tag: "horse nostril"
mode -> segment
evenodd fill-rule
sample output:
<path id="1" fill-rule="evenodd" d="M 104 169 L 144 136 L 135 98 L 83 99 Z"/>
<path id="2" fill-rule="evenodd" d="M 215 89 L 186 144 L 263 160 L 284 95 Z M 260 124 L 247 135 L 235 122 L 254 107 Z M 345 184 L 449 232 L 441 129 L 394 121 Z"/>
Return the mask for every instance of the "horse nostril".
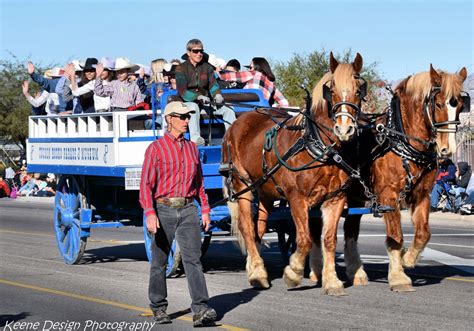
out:
<path id="1" fill-rule="evenodd" d="M 334 127 L 334 133 L 337 135 L 341 135 L 341 128 L 340 126 L 336 124 Z"/>
<path id="2" fill-rule="evenodd" d="M 448 148 L 442 148 L 440 152 L 441 152 L 441 155 L 446 156 L 448 156 L 450 153 Z"/>
<path id="3" fill-rule="evenodd" d="M 354 133 L 355 129 L 355 127 L 351 125 L 348 130 L 347 135 L 352 135 Z"/>

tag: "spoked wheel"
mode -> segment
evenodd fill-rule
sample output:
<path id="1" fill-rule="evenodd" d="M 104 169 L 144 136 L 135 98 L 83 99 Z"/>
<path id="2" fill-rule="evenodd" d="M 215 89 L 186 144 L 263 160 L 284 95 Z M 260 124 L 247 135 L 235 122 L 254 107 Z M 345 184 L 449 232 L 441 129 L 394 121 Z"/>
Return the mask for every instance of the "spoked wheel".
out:
<path id="1" fill-rule="evenodd" d="M 60 253 L 67 264 L 77 264 L 83 256 L 88 238 L 81 236 L 81 222 L 80 213 L 82 208 L 84 208 L 84 199 L 76 179 L 72 176 L 61 176 L 56 192 L 54 214 L 55 230 L 58 247 Z"/>
<path id="2" fill-rule="evenodd" d="M 179 247 L 176 240 L 174 238 L 168 258 L 166 273 L 166 277 L 168 278 L 176 276 L 182 273 L 180 271 L 181 259 L 181 255 Z M 152 259 L 152 251 L 153 235 L 148 232 L 146 225 L 146 217 L 144 213 L 143 219 L 144 239 L 146 253 L 150 263 Z"/>
<path id="3" fill-rule="evenodd" d="M 184 274 L 184 269 L 182 265 L 182 259 L 180 249 L 176 239 L 174 239 L 171 246 L 170 252 L 168 256 L 166 275 L 167 278 L 170 278 Z M 146 217 L 144 213 L 143 220 L 144 236 L 145 248 L 148 259 L 151 263 L 152 256 L 151 249 L 153 241 L 153 236 L 148 231 L 146 227 Z M 201 236 L 201 252 L 202 256 L 206 253 L 209 247 L 212 236 L 212 232 L 209 232 Z"/>

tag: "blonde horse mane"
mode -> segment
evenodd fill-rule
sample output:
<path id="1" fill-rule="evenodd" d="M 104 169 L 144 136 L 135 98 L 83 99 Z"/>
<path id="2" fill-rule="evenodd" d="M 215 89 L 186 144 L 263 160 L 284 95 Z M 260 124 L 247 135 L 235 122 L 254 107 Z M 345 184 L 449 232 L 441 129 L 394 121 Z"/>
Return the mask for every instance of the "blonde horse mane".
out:
<path id="1" fill-rule="evenodd" d="M 432 86 L 430 74 L 429 72 L 421 72 L 416 74 L 409 78 L 406 84 L 406 93 L 411 95 L 413 101 L 420 101 L 424 100 L 429 97 L 431 90 Z M 459 79 L 458 73 L 452 74 L 442 71 L 437 71 L 442 78 L 442 83 L 441 88 L 444 93 L 447 100 L 456 95 L 459 95 L 462 89 L 462 80 Z"/>

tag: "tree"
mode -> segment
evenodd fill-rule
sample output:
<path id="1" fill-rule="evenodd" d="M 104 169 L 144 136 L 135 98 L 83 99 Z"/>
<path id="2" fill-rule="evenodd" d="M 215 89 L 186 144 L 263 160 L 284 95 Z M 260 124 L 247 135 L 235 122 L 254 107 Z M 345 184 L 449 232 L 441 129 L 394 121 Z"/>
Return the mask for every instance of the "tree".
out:
<path id="1" fill-rule="evenodd" d="M 315 51 L 307 55 L 301 55 L 295 54 L 287 63 L 281 62 L 277 62 L 274 66 L 274 72 L 277 79 L 277 85 L 288 100 L 291 105 L 303 107 L 304 103 L 305 92 L 299 87 L 303 82 L 307 82 L 307 88 L 311 91 L 324 74 L 329 71 L 329 52 L 324 49 L 320 51 Z M 363 65 L 362 77 L 367 81 L 369 87 L 368 92 L 370 97 L 371 93 L 375 88 L 375 82 L 381 81 L 377 70 L 377 62 Z M 356 55 L 349 49 L 342 54 L 335 54 L 336 59 L 341 62 L 352 62 Z"/>
<path id="2" fill-rule="evenodd" d="M 25 65 L 27 60 L 21 61 L 11 53 L 12 60 L 0 60 L 0 137 L 14 143 L 21 144 L 25 149 L 28 135 L 28 116 L 31 115 L 31 106 L 23 95 L 21 86 L 23 81 L 29 78 Z M 32 95 L 38 90 L 38 86 L 32 83 Z"/>

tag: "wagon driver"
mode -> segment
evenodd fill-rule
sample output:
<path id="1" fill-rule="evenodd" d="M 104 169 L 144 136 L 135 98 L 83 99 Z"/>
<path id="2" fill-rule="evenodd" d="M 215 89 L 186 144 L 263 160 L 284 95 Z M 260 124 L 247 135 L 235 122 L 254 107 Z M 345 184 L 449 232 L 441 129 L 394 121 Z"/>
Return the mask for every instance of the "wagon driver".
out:
<path id="1" fill-rule="evenodd" d="M 175 101 L 167 104 L 164 113 L 167 124 L 167 131 L 161 139 L 156 140 L 147 148 L 142 169 L 140 189 L 140 203 L 145 212 L 147 229 L 153 236 L 151 252 L 152 256 L 149 284 L 149 291 L 150 307 L 153 313 L 155 321 L 160 324 L 171 323 L 171 319 L 166 312 L 167 306 L 166 269 L 168 256 L 172 242 L 175 236 L 180 248 L 190 295 L 192 300 L 191 307 L 193 314 L 193 323 L 195 327 L 213 325 L 217 317 L 216 311 L 207 305 L 209 297 L 200 259 L 201 255 L 201 233 L 197 208 L 193 201 L 199 197 L 201 203 L 202 219 L 202 226 L 207 232 L 210 223 L 208 199 L 204 189 L 202 171 L 198 150 L 195 144 L 182 136 L 188 129 L 189 121 L 194 110 L 187 107 L 185 103 Z"/>

